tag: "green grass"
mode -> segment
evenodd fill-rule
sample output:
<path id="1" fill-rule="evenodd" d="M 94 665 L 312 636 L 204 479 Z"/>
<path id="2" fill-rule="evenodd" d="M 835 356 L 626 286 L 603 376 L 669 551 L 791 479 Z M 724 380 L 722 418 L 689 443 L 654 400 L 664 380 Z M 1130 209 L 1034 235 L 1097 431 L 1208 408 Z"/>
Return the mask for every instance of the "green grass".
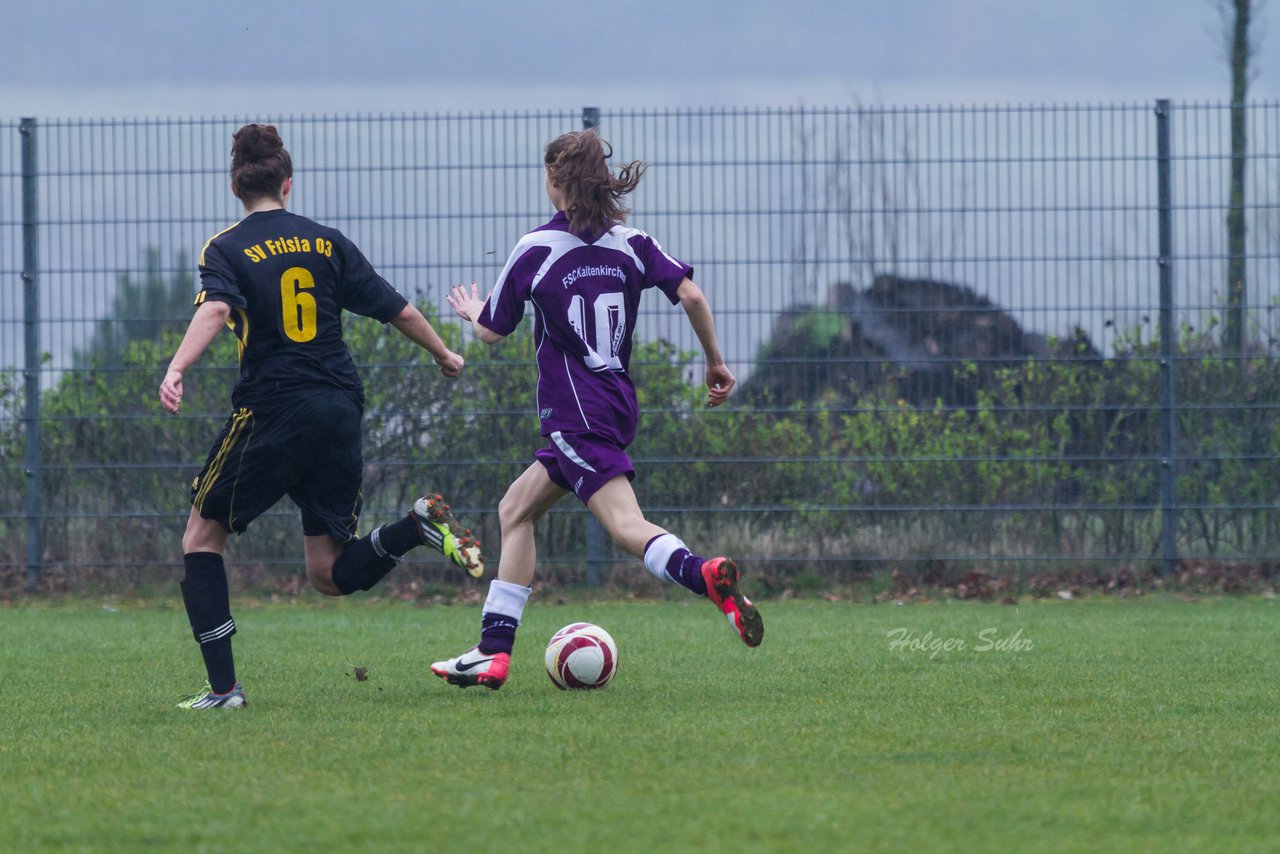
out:
<path id="1" fill-rule="evenodd" d="M 743 648 L 704 602 L 533 603 L 522 629 L 511 682 L 500 692 L 452 688 L 426 673 L 427 662 L 456 653 L 475 639 L 479 609 L 362 601 L 236 606 L 238 663 L 251 706 L 235 712 L 189 713 L 171 707 L 204 679 L 177 597 L 169 604 L 38 604 L 0 609 L 0 847 L 9 850 L 252 850 L 589 851 L 1274 850 L 1279 766 L 1277 609 L 1272 599 L 1034 602 L 1011 606 L 965 603 L 901 606 L 798 601 L 764 603 L 767 639 L 758 651 Z M 615 682 L 600 692 L 558 692 L 542 672 L 541 648 L 553 630 L 578 618 L 603 624 L 619 642 L 621 668 Z M 964 650 L 890 648 L 893 629 L 964 641 Z M 1021 650 L 979 650 L 984 629 L 1025 642 Z M 350 676 L 357 665 L 369 668 L 367 682 Z"/>

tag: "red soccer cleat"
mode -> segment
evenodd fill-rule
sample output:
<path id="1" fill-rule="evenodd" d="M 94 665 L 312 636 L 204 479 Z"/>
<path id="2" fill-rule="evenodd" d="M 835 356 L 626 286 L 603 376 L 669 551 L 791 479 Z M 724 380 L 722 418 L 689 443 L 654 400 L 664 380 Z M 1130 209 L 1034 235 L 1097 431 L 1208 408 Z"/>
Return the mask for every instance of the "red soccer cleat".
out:
<path id="1" fill-rule="evenodd" d="M 756 647 L 762 642 L 764 630 L 763 621 L 757 609 L 741 592 L 738 585 L 740 574 L 736 565 L 730 558 L 717 557 L 705 561 L 700 569 L 707 586 L 707 595 L 727 618 L 730 624 L 739 634 L 744 643 L 750 647 Z"/>

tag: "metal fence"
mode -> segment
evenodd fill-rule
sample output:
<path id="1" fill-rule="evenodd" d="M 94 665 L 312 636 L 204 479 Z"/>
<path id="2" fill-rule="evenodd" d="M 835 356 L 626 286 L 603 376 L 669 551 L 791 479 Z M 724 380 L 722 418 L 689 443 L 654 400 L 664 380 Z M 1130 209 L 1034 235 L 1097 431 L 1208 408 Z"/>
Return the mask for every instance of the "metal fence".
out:
<path id="1" fill-rule="evenodd" d="M 619 163 L 641 158 L 652 167 L 633 197 L 633 222 L 691 265 L 713 303 L 723 347 L 742 384 L 728 407 L 708 412 L 696 406 L 697 344 L 680 311 L 655 298 L 645 306 L 636 372 L 644 390 L 636 488 L 650 516 L 705 552 L 731 552 L 780 585 L 813 582 L 888 566 L 1002 573 L 1169 568 L 1190 559 L 1266 566 L 1280 554 L 1280 527 L 1272 517 L 1280 482 L 1276 312 L 1280 286 L 1280 104 L 1246 105 L 1247 150 L 1232 149 L 1230 105 L 1142 105 L 625 111 L 335 117 L 267 116 L 119 121 L 0 121 L 0 572 L 34 581 L 41 573 L 132 580 L 177 566 L 189 483 L 226 412 L 235 356 L 212 351 L 189 383 L 205 390 L 179 419 L 160 416 L 154 393 L 196 288 L 193 259 L 206 239 L 241 216 L 227 179 L 231 133 L 249 119 L 277 123 L 295 160 L 293 210 L 344 230 L 397 288 L 430 311 L 469 359 L 468 382 L 449 385 L 363 320 L 347 323 L 369 390 L 365 526 L 399 515 L 417 490 L 442 490 L 497 552 L 496 500 L 541 442 L 521 390 L 531 386 L 530 360 L 517 341 L 491 354 L 451 321 L 442 294 L 452 282 L 492 282 L 517 238 L 549 215 L 540 175 L 542 146 L 560 132 L 598 122 Z M 555 577 L 570 579 L 635 569 L 568 500 L 545 520 L 539 554 Z M 232 562 L 277 573 L 297 572 L 302 558 L 295 512 L 286 502 L 232 544 Z"/>

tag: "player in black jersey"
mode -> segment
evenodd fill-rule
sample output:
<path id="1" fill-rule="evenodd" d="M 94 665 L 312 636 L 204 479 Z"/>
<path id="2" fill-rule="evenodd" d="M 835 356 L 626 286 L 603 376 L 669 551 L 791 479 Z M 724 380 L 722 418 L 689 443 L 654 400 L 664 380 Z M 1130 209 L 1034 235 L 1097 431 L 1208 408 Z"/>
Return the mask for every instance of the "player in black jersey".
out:
<path id="1" fill-rule="evenodd" d="M 462 357 L 449 349 L 423 315 L 378 275 L 353 243 L 336 230 L 286 211 L 292 183 L 292 161 L 275 127 L 249 123 L 233 135 L 231 187 L 247 213 L 242 221 L 209 239 L 200 256 L 201 290 L 196 300 L 197 309 L 159 389 L 161 404 L 171 414 L 180 411 L 184 372 L 199 359 L 224 324 L 233 330 L 240 344 L 240 374 L 232 394 L 233 409 L 192 486 L 192 507 L 183 538 L 185 575 L 181 583 L 184 604 L 208 671 L 209 686 L 178 705 L 185 708 L 234 708 L 245 704 L 244 692 L 235 674 L 230 637 L 235 633 L 223 556 L 229 532 L 240 532 L 287 493 L 301 509 L 307 575 L 318 591 L 336 596 L 372 588 L 411 548 L 428 543 L 476 578 L 484 572 L 479 543 L 457 523 L 438 494 L 419 499 L 406 517 L 358 538 L 354 535 L 361 506 L 363 389 L 340 327 L 344 309 L 388 323 L 431 354 L 445 377 L 456 378 L 465 365 Z"/>

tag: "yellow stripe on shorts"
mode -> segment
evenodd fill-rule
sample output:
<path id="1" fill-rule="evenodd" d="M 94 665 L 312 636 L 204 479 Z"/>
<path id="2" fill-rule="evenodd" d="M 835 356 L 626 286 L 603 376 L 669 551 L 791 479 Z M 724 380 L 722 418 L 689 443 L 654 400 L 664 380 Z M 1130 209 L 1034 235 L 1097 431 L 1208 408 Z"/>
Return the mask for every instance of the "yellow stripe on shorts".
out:
<path id="1" fill-rule="evenodd" d="M 227 458 L 237 442 L 246 425 L 252 418 L 253 412 L 247 408 L 240 408 L 233 417 L 231 427 L 210 464 L 203 480 L 193 501 L 193 505 L 198 512 L 202 511 L 204 502 L 210 489 L 220 476 Z"/>

